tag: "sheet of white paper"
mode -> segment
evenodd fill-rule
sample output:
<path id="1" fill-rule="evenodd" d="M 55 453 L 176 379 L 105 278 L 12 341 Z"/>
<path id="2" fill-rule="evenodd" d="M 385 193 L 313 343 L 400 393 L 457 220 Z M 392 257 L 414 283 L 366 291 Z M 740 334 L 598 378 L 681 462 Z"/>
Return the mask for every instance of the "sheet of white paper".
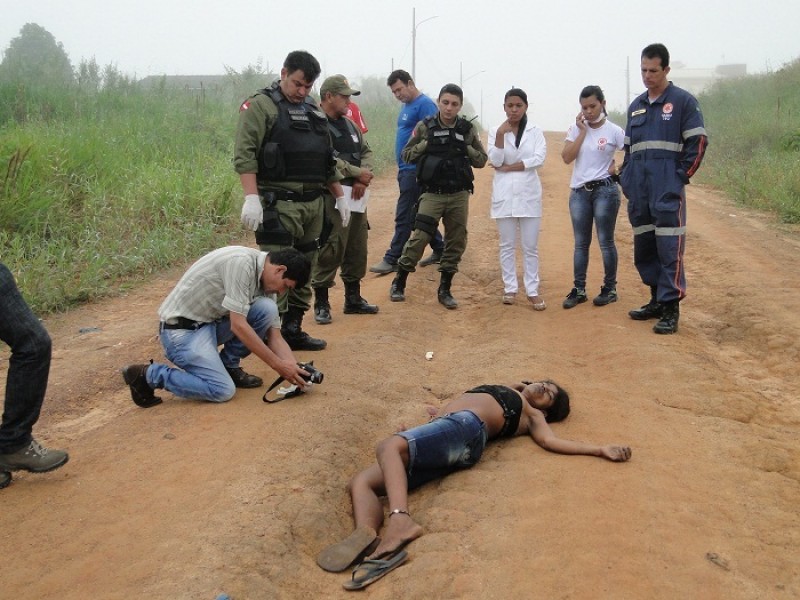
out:
<path id="1" fill-rule="evenodd" d="M 352 212 L 365 213 L 367 202 L 369 198 L 369 188 L 366 189 L 364 194 L 360 200 L 353 200 L 352 195 L 352 187 L 343 185 L 342 187 L 346 199 Z"/>

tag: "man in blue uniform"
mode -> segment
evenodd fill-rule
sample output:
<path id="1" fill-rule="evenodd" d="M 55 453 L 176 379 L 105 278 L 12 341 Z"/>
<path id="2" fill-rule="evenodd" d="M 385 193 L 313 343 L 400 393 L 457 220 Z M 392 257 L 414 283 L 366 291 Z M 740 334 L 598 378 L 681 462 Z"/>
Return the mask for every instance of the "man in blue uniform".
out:
<path id="1" fill-rule="evenodd" d="M 663 44 L 651 44 L 642 50 L 641 59 L 642 80 L 647 90 L 630 104 L 625 136 L 624 158 L 620 179 L 623 192 L 628 199 L 628 212 L 634 235 L 634 262 L 642 280 L 651 290 L 651 298 L 647 304 L 628 313 L 633 320 L 660 319 L 652 330 L 660 334 L 673 334 L 678 330 L 679 303 L 686 295 L 684 256 L 686 224 L 686 206 L 685 187 L 699 167 L 708 143 L 702 115 L 696 99 L 689 93 L 669 82 L 669 52 Z"/>

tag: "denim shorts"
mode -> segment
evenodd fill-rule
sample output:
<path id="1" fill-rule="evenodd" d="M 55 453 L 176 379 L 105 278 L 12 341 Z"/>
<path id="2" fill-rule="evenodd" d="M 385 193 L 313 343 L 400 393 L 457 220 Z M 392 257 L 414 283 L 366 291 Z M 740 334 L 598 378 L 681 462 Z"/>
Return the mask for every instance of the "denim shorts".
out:
<path id="1" fill-rule="evenodd" d="M 479 461 L 487 441 L 487 435 L 484 423 L 471 411 L 464 410 L 437 418 L 426 424 L 396 434 L 407 440 L 409 448 L 409 462 L 407 470 L 408 480 L 408 489 L 410 490 L 460 469 L 471 467 Z"/>

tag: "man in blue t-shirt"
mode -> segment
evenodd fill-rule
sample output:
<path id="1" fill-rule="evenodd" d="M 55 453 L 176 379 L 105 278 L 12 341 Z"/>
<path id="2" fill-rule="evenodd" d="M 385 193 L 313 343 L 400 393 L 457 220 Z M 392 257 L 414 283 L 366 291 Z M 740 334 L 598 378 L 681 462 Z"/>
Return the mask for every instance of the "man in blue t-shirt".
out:
<path id="1" fill-rule="evenodd" d="M 421 193 L 416 178 L 416 166 L 402 161 L 401 152 L 411 135 L 417 123 L 438 112 L 436 104 L 427 96 L 419 91 L 409 73 L 404 70 L 394 70 L 387 79 L 387 83 L 395 97 L 403 103 L 398 118 L 398 127 L 396 136 L 395 153 L 398 169 L 398 181 L 400 193 L 397 203 L 395 221 L 395 230 L 390 246 L 380 263 L 369 267 L 372 273 L 386 274 L 395 271 L 404 246 L 412 233 L 418 203 Z M 433 253 L 418 263 L 423 267 L 440 262 L 444 244 L 441 234 L 437 231 L 436 235 L 430 242 Z"/>

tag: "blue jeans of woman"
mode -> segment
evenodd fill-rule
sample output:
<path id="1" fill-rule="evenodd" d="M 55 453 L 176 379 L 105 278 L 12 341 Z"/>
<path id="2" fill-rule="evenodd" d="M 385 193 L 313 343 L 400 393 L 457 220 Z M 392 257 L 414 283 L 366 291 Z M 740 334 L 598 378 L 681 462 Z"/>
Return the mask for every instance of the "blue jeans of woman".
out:
<path id="1" fill-rule="evenodd" d="M 585 290 L 590 247 L 592 239 L 592 225 L 594 221 L 604 268 L 604 278 L 603 287 L 616 288 L 618 256 L 614 239 L 615 227 L 620 205 L 620 195 L 618 186 L 613 184 L 596 187 L 592 192 L 582 188 L 572 189 L 569 200 L 569 207 L 574 233 L 574 287 Z"/>
<path id="2" fill-rule="evenodd" d="M 32 439 L 32 429 L 39 417 L 47 386 L 50 366 L 52 345 L 50 336 L 20 294 L 12 274 L 4 264 L 0 263 L 0 339 L 10 347 L 11 351 L 7 375 L 4 408 L 0 425 L 0 454 L 9 454 L 29 445 Z"/>
<path id="3" fill-rule="evenodd" d="M 463 410 L 437 418 L 426 424 L 396 433 L 407 440 L 409 449 L 409 463 L 407 469 L 409 491 L 428 482 L 442 477 L 457 470 L 470 467 L 478 462 L 487 442 L 487 435 L 484 423 L 471 411 Z"/>
<path id="4" fill-rule="evenodd" d="M 236 388 L 226 369 L 239 367 L 240 360 L 250 354 L 250 350 L 231 332 L 230 317 L 225 317 L 214 322 L 206 324 L 195 330 L 187 329 L 165 329 L 161 327 L 159 337 L 166 356 L 178 369 L 164 364 L 154 363 L 147 369 L 146 378 L 149 385 L 155 389 L 163 388 L 179 397 L 217 402 L 226 402 L 234 396 Z M 269 325 L 278 313 L 277 304 L 272 300 L 261 296 L 252 304 L 245 319 L 263 340 Z M 224 346 L 218 351 L 218 345 Z"/>

